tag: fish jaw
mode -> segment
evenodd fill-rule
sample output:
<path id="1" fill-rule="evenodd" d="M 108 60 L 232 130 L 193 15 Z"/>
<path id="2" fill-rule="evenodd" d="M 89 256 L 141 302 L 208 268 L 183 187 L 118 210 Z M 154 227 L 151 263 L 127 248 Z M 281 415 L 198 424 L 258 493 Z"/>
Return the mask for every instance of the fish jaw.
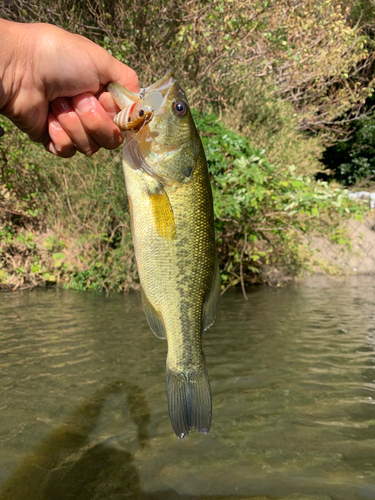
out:
<path id="1" fill-rule="evenodd" d="M 129 166 L 134 169 L 138 169 L 166 184 L 171 185 L 178 183 L 188 183 L 195 168 L 198 155 L 202 152 L 202 147 L 187 101 L 185 93 L 174 79 L 172 72 L 168 72 L 164 78 L 142 91 L 143 101 L 139 100 L 137 95 L 128 91 L 117 84 L 111 84 L 108 88 L 118 104 L 126 107 L 113 119 L 126 133 L 124 155 Z M 152 96 L 161 96 L 159 108 L 153 109 L 151 113 L 144 112 L 145 120 L 130 120 L 130 110 L 135 106 L 142 106 L 142 103 L 152 102 Z M 174 102 L 186 102 L 187 112 L 185 117 L 177 116 L 173 110 Z M 129 125 L 123 121 L 125 115 L 125 122 L 129 119 Z"/>
<path id="2" fill-rule="evenodd" d="M 107 88 L 117 105 L 121 111 L 127 110 L 136 104 L 139 106 L 143 104 L 147 108 L 152 108 L 155 113 L 161 108 L 158 114 L 163 113 L 164 107 L 163 107 L 168 95 L 172 93 L 176 96 L 179 88 L 176 82 L 172 71 L 168 71 L 164 77 L 147 88 L 143 89 L 138 93 L 133 93 L 118 83 L 114 82 L 108 84 Z M 134 128 L 128 127 L 129 130 Z M 124 127 L 122 130 L 126 130 Z"/>
<path id="3" fill-rule="evenodd" d="M 124 109 L 139 101 L 139 95 L 130 91 L 118 83 L 112 81 L 107 87 L 107 88 L 120 110 Z"/>
<path id="4" fill-rule="evenodd" d="M 167 91 L 176 81 L 175 79 L 173 70 L 169 69 L 163 77 L 145 89 L 144 90 L 145 93 L 150 92 L 160 92 Z"/>

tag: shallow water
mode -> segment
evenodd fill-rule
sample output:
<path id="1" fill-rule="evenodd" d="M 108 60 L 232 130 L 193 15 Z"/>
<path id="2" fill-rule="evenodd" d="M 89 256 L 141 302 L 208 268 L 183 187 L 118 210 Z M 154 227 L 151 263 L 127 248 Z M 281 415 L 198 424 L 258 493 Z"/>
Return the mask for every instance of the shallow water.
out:
<path id="1" fill-rule="evenodd" d="M 261 287 L 250 290 L 248 303 L 239 292 L 228 293 L 223 297 L 217 322 L 205 335 L 204 346 L 213 395 L 213 420 L 210 434 L 204 436 L 193 431 L 183 442 L 178 441 L 170 428 L 165 391 L 165 368 L 166 344 L 151 333 L 142 312 L 140 295 L 106 295 L 51 289 L 0 295 L 0 500 L 25 500 L 216 499 L 242 499 L 355 500 L 375 498 L 375 282 L 372 277 L 354 277 L 342 283 L 316 277 L 303 284 L 280 289 Z"/>

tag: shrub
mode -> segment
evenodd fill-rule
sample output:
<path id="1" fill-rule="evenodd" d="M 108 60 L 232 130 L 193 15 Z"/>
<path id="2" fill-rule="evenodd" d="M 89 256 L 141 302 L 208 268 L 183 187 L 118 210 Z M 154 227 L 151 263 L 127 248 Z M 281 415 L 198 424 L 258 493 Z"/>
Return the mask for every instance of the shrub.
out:
<path id="1" fill-rule="evenodd" d="M 322 168 L 319 159 L 323 153 L 324 147 L 318 134 L 309 134 L 298 130 L 298 115 L 294 111 L 291 104 L 282 100 L 274 94 L 275 88 L 271 81 L 252 79 L 244 86 L 238 86 L 234 89 L 226 110 L 223 114 L 223 124 L 249 138 L 251 144 L 264 151 L 269 162 L 283 169 L 292 165 L 296 166 L 297 172 L 306 175 L 314 175 Z"/>
<path id="2" fill-rule="evenodd" d="M 373 91 L 372 73 L 373 53 L 369 38 L 362 32 L 360 26 L 348 20 L 341 0 L 268 1 L 218 0 L 209 1 L 193 0 L 186 2 L 175 0 L 136 1 L 108 0 L 61 0 L 57 3 L 46 0 L 31 0 L 27 2 L 14 0 L 0 3 L 0 17 L 25 22 L 49 22 L 90 38 L 103 46 L 119 59 L 133 67 L 144 82 L 150 82 L 169 68 L 173 68 L 179 80 L 184 83 L 192 104 L 202 110 L 223 111 L 238 84 L 250 86 L 255 79 L 270 78 L 275 86 L 275 94 L 291 103 L 298 116 L 298 127 L 303 130 L 322 131 L 328 140 L 342 134 L 346 126 L 341 117 L 347 114 L 357 116 L 362 112 L 366 99 Z"/>
<path id="3" fill-rule="evenodd" d="M 364 206 L 349 199 L 348 192 L 340 188 L 331 187 L 327 182 L 313 181 L 310 177 L 297 174 L 294 166 L 282 170 L 268 161 L 263 150 L 253 147 L 247 138 L 239 135 L 224 126 L 215 115 L 204 115 L 196 112 L 196 122 L 200 130 L 212 178 L 219 258 L 222 265 L 222 284 L 224 288 L 241 283 L 268 282 L 269 271 L 276 268 L 287 276 L 296 276 L 311 269 L 312 254 L 307 245 L 308 238 L 315 235 L 323 235 L 338 243 L 346 243 L 342 228 L 342 221 L 351 216 L 360 216 L 367 210 Z"/>
<path id="4" fill-rule="evenodd" d="M 7 131 L 0 144 L 0 287 L 25 288 L 37 285 L 60 282 L 69 287 L 84 289 L 128 290 L 138 286 L 131 238 L 127 200 L 119 153 L 100 151 L 92 160 L 80 155 L 68 160 L 56 158 L 42 150 L 40 145 L 34 144 L 6 120 L 0 117 L 0 122 Z"/>
<path id="5" fill-rule="evenodd" d="M 18 131 L 7 123 L 9 129 L 0 144 L 0 203 L 2 208 L 0 222 L 0 287 L 22 288 L 59 282 L 68 287 L 83 289 L 128 290 L 139 286 L 135 266 L 124 181 L 118 153 L 101 151 L 90 159 L 80 155 L 68 160 L 54 158 L 29 141 Z M 215 115 L 205 115 L 196 111 L 195 118 L 202 137 L 212 178 L 219 259 L 222 266 L 222 288 L 241 283 L 270 282 L 269 273 L 275 267 L 288 276 L 297 276 L 311 266 L 311 253 L 306 245 L 306 237 L 316 234 L 324 234 L 343 244 L 340 223 L 342 219 L 362 212 L 361 205 L 349 200 L 344 190 L 331 188 L 327 183 L 314 181 L 296 172 L 294 167 L 280 167 L 269 162 L 264 151 L 252 146 L 249 140 L 224 126 Z"/>
<path id="6" fill-rule="evenodd" d="M 341 183 L 348 186 L 356 184 L 357 187 L 371 185 L 375 179 L 375 116 L 364 117 L 356 122 L 352 128 L 353 132 L 351 137 L 348 141 L 340 142 L 335 145 L 328 148 L 325 152 L 322 160 L 332 177 Z M 323 173 L 321 177 L 327 174 Z"/>

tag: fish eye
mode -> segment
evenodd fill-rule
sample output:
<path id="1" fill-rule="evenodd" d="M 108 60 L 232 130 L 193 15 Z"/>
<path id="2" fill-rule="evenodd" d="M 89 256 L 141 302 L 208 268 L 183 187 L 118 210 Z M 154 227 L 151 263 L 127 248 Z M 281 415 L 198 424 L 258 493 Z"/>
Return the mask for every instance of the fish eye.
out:
<path id="1" fill-rule="evenodd" d="M 144 114 L 144 110 L 140 110 L 139 112 L 139 116 L 142 117 Z"/>
<path id="2" fill-rule="evenodd" d="M 184 101 L 178 100 L 173 103 L 173 109 L 176 115 L 180 116 L 184 116 L 187 112 L 188 108 L 188 106 Z"/>

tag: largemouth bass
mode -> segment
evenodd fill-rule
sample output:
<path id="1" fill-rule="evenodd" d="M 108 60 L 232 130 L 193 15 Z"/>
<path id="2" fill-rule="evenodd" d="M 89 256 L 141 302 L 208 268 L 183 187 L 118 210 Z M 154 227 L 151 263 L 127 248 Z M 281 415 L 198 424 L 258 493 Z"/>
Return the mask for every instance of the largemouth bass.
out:
<path id="1" fill-rule="evenodd" d="M 172 72 L 168 72 L 163 78 L 138 94 L 134 94 L 114 82 L 107 87 L 121 110 L 114 120 L 126 133 L 123 157 L 123 165 L 131 215 L 132 233 L 137 264 L 141 283 L 144 309 L 149 325 L 157 337 L 168 340 L 168 352 L 166 364 L 167 394 L 170 420 L 175 433 L 181 440 L 189 433 L 190 427 L 206 435 L 210 428 L 212 410 L 211 391 L 202 348 L 202 333 L 212 325 L 215 319 L 220 291 L 220 276 L 215 245 L 213 202 L 205 153 L 191 114 L 185 93 L 176 82 Z M 144 116 L 143 124 L 138 120 Z"/>

